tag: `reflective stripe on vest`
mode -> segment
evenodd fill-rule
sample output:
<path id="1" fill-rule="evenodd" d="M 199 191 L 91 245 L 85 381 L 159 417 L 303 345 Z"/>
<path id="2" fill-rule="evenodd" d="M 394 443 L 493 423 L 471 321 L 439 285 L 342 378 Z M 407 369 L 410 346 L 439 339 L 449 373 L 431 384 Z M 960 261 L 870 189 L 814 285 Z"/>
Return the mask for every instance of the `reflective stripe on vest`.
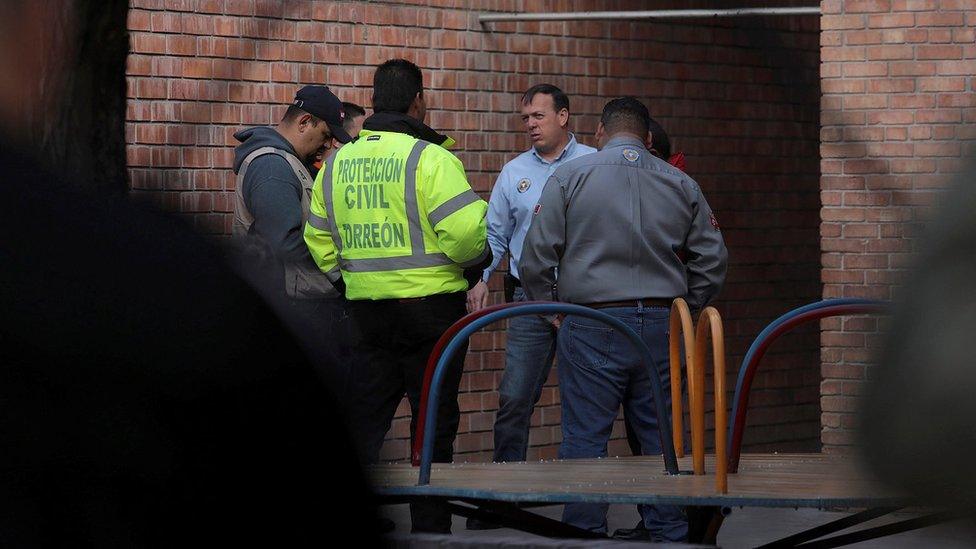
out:
<path id="1" fill-rule="evenodd" d="M 256 149 L 247 155 L 242 162 L 236 180 L 234 220 L 232 234 L 237 238 L 259 239 L 257 235 L 249 235 L 254 218 L 247 208 L 243 196 L 244 177 L 250 165 L 256 158 L 268 154 L 273 154 L 285 159 L 293 171 L 301 186 L 300 197 L 300 204 L 303 223 L 311 220 L 310 204 L 313 181 L 309 172 L 299 159 L 289 152 L 275 147 L 268 146 Z M 315 267 L 302 262 L 283 262 L 284 276 L 284 290 L 291 298 L 308 299 L 333 298 L 339 295 L 333 284 L 339 278 L 338 274 L 329 273 L 324 274 Z"/>
<path id="2" fill-rule="evenodd" d="M 313 181 L 307 169 L 298 158 L 286 151 L 275 147 L 268 146 L 257 149 L 248 154 L 243 160 L 236 179 L 234 222 L 232 228 L 232 235 L 241 236 L 247 234 L 253 222 L 253 217 L 247 208 L 243 196 L 243 186 L 245 175 L 251 163 L 257 158 L 266 154 L 274 154 L 286 160 L 298 179 L 303 190 L 301 200 L 303 223 L 309 216 L 311 192 Z"/>
<path id="3" fill-rule="evenodd" d="M 443 203 L 428 214 L 428 219 L 432 228 L 436 226 L 439 222 L 464 207 L 472 203 L 476 202 L 481 199 L 474 191 L 469 189 Z"/>
<path id="4" fill-rule="evenodd" d="M 421 154 L 429 143 L 419 139 L 413 146 L 405 163 L 404 192 L 404 204 L 411 244 L 411 254 L 407 256 L 376 258 L 344 258 L 342 254 L 343 244 L 335 219 L 335 212 L 333 198 L 333 172 L 336 155 L 332 156 L 325 167 L 322 187 L 323 199 L 327 215 L 326 219 L 309 217 L 309 221 L 312 226 L 324 230 L 329 230 L 337 252 L 340 269 L 347 272 L 378 272 L 450 265 L 455 263 L 443 253 L 426 253 L 420 212 L 417 201 L 416 182 L 416 174 Z M 325 227 L 317 226 L 324 223 Z"/>

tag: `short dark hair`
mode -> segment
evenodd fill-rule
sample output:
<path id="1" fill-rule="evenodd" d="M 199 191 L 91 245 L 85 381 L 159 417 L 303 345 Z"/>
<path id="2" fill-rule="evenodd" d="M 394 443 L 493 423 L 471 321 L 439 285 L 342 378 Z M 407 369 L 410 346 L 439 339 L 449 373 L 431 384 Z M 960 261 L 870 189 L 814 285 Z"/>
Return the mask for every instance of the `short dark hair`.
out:
<path id="1" fill-rule="evenodd" d="M 321 120 L 317 117 L 311 114 L 297 106 L 293 104 L 287 108 L 281 120 L 281 122 L 290 123 L 295 121 L 303 115 L 310 114 L 312 126 L 316 126 Z"/>
<path id="2" fill-rule="evenodd" d="M 366 112 L 364 108 L 354 103 L 344 101 L 342 104 L 344 115 L 343 127 L 347 132 L 351 129 L 353 117 L 361 116 L 365 116 Z"/>
<path id="3" fill-rule="evenodd" d="M 554 85 L 545 83 L 532 86 L 525 92 L 522 99 L 522 104 L 527 105 L 531 103 L 535 95 L 540 94 L 550 95 L 553 100 L 554 109 L 557 113 L 563 109 L 569 110 L 569 100 L 567 96 L 561 89 Z"/>
<path id="4" fill-rule="evenodd" d="M 649 130 L 652 136 L 651 147 L 653 152 L 659 153 L 659 156 L 666 161 L 671 157 L 671 145 L 668 134 L 658 122 L 652 118 L 649 118 Z"/>
<path id="5" fill-rule="evenodd" d="M 605 105 L 600 119 L 606 132 L 610 134 L 627 131 L 643 138 L 648 133 L 650 116 L 647 107 L 634 97 L 621 97 L 610 101 Z"/>
<path id="6" fill-rule="evenodd" d="M 391 59 L 378 66 L 374 74 L 372 99 L 374 112 L 393 111 L 391 112 L 407 113 L 415 97 L 423 92 L 422 75 L 420 68 L 416 64 L 404 59 Z"/>

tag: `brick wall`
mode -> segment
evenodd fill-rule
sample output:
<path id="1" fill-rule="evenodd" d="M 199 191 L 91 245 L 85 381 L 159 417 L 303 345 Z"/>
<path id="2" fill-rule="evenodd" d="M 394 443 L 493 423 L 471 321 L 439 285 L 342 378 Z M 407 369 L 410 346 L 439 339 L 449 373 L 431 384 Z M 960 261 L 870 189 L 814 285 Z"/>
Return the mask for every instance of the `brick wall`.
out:
<path id="1" fill-rule="evenodd" d="M 368 106 L 373 65 L 398 55 L 416 61 L 425 71 L 431 126 L 454 136 L 473 187 L 486 198 L 500 166 L 528 145 L 515 114 L 520 93 L 532 84 L 549 80 L 571 94 L 574 130 L 588 144 L 605 100 L 627 93 L 641 97 L 671 134 L 674 145 L 688 155 L 688 171 L 701 183 L 721 223 L 731 254 L 729 281 L 718 306 L 726 319 L 730 365 L 737 366 L 746 346 L 767 321 L 788 309 L 819 298 L 818 173 L 818 17 L 810 16 L 712 21 L 503 23 L 484 28 L 476 20 L 480 11 L 524 11 L 537 5 L 519 0 L 392 2 L 381 3 L 238 0 L 133 0 L 129 21 L 133 50 L 129 62 L 128 156 L 134 195 L 180 214 L 205 234 L 229 233 L 234 182 L 231 171 L 233 132 L 244 126 L 274 123 L 301 83 L 327 83 L 343 98 Z M 777 344 L 756 381 L 746 448 L 815 449 L 819 446 L 819 364 L 817 331 L 812 327 Z M 465 460 L 490 458 L 491 430 L 504 353 L 504 333 L 499 325 L 473 337 L 460 397 L 463 414 L 457 448 Z M 533 418 L 530 459 L 554 456 L 559 438 L 559 407 L 554 373 Z M 408 426 L 404 407 L 394 425 L 383 455 L 395 460 L 407 456 Z M 643 2 L 560 1 L 546 4 L 555 11 L 598 9 L 647 9 Z M 611 452 L 624 452 L 620 439 L 613 442 Z"/>
<path id="2" fill-rule="evenodd" d="M 976 152 L 976 109 L 976 42 L 976 1 L 966 0 L 824 0 L 822 4 L 821 67 L 822 104 L 821 155 L 822 220 L 821 233 L 824 297 L 861 297 L 893 299 L 910 253 L 922 244 L 913 237 L 941 189 L 962 166 L 962 157 Z M 870 318 L 829 319 L 822 322 L 822 439 L 825 451 L 842 452 L 853 446 L 854 411 L 864 382 L 871 377 L 873 348 L 878 345 L 877 320 Z"/>

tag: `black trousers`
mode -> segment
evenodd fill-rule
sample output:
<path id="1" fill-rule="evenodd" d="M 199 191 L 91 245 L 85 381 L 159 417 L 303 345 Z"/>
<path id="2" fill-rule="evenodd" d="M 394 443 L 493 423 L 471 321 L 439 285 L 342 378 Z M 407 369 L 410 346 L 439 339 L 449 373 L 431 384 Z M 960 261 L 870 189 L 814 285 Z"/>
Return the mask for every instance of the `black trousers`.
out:
<path id="1" fill-rule="evenodd" d="M 341 409 L 346 412 L 345 396 L 348 392 L 349 374 L 355 338 L 353 327 L 347 312 L 348 301 L 341 297 L 329 299 L 295 299 L 286 297 L 282 299 L 277 309 L 299 342 Z"/>
<path id="2" fill-rule="evenodd" d="M 380 448 L 403 395 L 407 395 L 411 408 L 411 442 L 414 437 L 426 362 L 437 340 L 449 326 L 465 315 L 465 293 L 460 292 L 410 300 L 350 301 L 349 307 L 359 338 L 354 350 L 356 361 L 350 372 L 349 396 L 352 430 L 360 458 L 365 464 L 378 462 Z M 442 386 L 433 456 L 435 462 L 450 462 L 460 417 L 457 397 L 467 346 L 466 342 L 452 360 Z M 411 504 L 411 514 L 414 532 L 450 533 L 451 528 L 451 514 L 437 503 Z"/>

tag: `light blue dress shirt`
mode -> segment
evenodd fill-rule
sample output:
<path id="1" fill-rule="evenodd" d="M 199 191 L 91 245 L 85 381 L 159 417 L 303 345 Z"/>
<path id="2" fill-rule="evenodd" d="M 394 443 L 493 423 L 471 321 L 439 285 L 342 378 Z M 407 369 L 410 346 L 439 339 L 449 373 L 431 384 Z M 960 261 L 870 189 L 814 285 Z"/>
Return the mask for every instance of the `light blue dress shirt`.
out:
<path id="1" fill-rule="evenodd" d="M 519 155 L 504 166 L 498 177 L 492 190 L 487 217 L 488 230 L 487 236 L 494 257 L 492 264 L 484 271 L 483 280 L 487 281 L 492 272 L 496 270 L 505 252 L 510 252 L 510 271 L 513 276 L 518 277 L 517 267 L 525 238 L 533 217 L 533 211 L 540 198 L 544 186 L 555 169 L 567 161 L 597 151 L 592 147 L 579 143 L 571 133 L 569 141 L 560 154 L 553 162 L 545 161 L 533 148 Z"/>

